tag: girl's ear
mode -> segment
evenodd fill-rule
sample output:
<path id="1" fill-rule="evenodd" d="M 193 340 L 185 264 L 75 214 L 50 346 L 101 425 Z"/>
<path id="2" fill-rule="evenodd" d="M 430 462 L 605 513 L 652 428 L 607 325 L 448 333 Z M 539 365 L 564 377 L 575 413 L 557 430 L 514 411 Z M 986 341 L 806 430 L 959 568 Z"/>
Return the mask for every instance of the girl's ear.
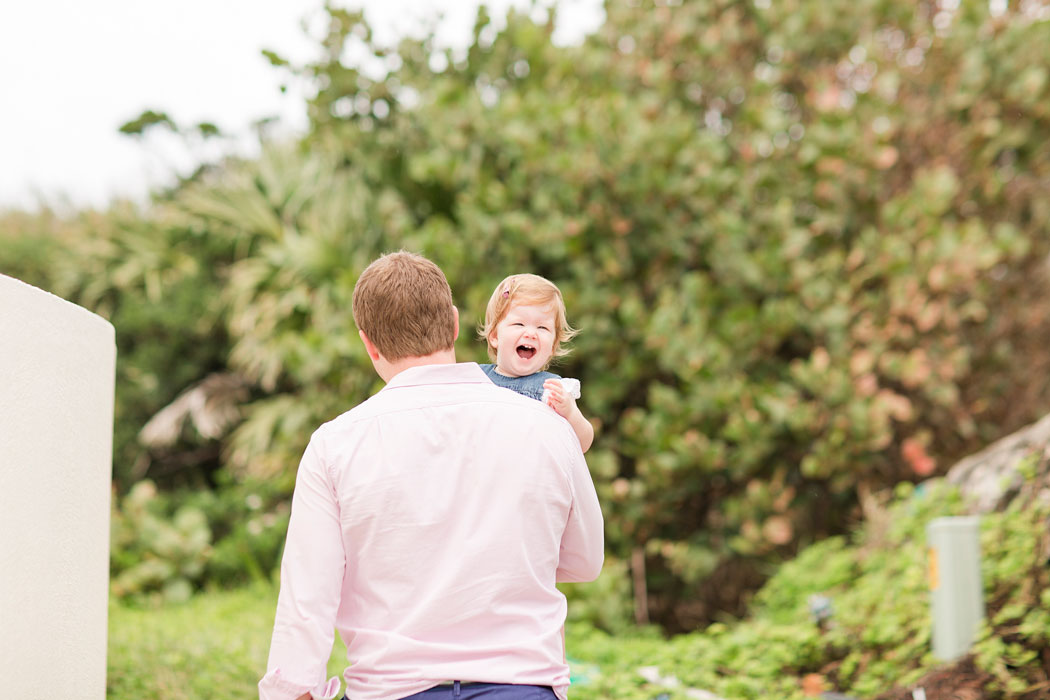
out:
<path id="1" fill-rule="evenodd" d="M 494 329 L 489 335 L 488 338 L 489 343 L 492 348 L 497 348 L 497 335 Z"/>

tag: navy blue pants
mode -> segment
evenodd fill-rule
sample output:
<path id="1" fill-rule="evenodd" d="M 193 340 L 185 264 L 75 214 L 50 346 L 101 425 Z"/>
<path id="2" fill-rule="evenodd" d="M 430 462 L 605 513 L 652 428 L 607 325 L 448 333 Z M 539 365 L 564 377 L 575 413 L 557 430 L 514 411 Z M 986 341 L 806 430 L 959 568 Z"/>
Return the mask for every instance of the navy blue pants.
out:
<path id="1" fill-rule="evenodd" d="M 551 687 L 547 686 L 504 684 L 490 683 L 463 683 L 456 681 L 450 685 L 439 685 L 402 699 L 404 700 L 555 700 L 556 696 Z"/>

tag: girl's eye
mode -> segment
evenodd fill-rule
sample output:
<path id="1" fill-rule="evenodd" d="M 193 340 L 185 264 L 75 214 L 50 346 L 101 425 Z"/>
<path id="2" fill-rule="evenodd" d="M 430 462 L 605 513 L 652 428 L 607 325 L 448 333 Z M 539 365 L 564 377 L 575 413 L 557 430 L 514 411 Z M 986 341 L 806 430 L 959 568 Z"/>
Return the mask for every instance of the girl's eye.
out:
<path id="1" fill-rule="evenodd" d="M 548 331 L 549 333 L 549 328 L 545 326 L 539 326 L 540 330 Z"/>

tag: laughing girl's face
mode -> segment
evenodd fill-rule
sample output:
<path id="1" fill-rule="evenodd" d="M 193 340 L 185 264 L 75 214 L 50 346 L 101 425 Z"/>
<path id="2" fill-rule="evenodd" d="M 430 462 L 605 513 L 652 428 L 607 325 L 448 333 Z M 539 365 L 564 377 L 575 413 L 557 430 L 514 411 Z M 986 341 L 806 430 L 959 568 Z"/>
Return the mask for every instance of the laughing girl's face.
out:
<path id="1" fill-rule="evenodd" d="M 532 374 L 541 370 L 546 366 L 552 356 L 555 333 L 555 310 L 550 306 L 522 305 L 514 304 L 489 335 L 489 342 L 496 351 L 496 369 L 501 374 L 512 377 L 518 377 Z"/>

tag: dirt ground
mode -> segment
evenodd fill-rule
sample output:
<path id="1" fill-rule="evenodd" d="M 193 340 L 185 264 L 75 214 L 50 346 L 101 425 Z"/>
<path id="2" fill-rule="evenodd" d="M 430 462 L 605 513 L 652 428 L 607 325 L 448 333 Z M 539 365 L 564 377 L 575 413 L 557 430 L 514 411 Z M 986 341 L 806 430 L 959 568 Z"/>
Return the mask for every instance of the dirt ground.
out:
<path id="1" fill-rule="evenodd" d="M 992 677 L 987 673 L 976 668 L 972 660 L 967 658 L 952 666 L 935 670 L 922 678 L 911 687 L 893 690 L 878 696 L 875 700 L 914 700 L 913 689 L 922 688 L 925 692 L 926 700 L 991 700 L 993 696 L 984 691 L 984 686 Z"/>

